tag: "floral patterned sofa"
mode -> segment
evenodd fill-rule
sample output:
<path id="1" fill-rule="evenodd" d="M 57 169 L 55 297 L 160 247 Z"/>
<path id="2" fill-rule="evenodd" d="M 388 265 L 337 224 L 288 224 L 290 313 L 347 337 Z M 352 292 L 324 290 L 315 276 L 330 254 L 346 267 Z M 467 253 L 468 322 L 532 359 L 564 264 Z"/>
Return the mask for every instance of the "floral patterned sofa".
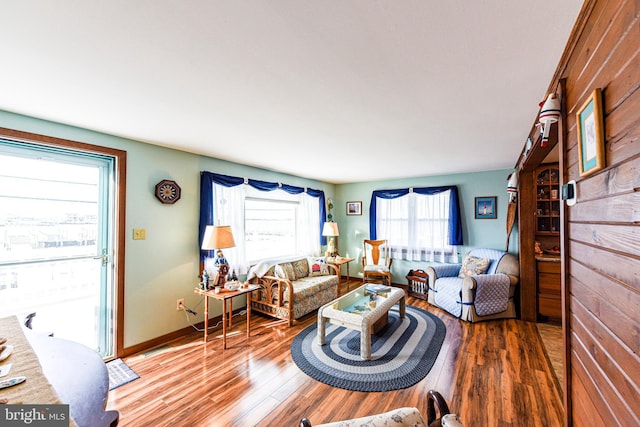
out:
<path id="1" fill-rule="evenodd" d="M 251 306 L 252 310 L 287 321 L 289 326 L 293 325 L 294 321 L 338 297 L 339 271 L 333 264 L 327 264 L 323 257 L 302 257 L 297 259 L 282 261 L 265 261 L 251 267 L 247 278 L 251 283 L 260 285 L 262 287 L 251 294 Z"/>
<path id="2" fill-rule="evenodd" d="M 427 427 L 428 425 L 417 408 L 411 407 L 403 407 L 387 412 L 370 416 L 347 420 L 316 425 L 315 427 L 360 427 L 364 426 L 381 427 Z M 300 423 L 300 427 L 313 427 L 309 420 L 305 418 Z"/>
<path id="3" fill-rule="evenodd" d="M 457 414 L 451 414 L 448 406 L 442 395 L 437 390 L 429 390 L 427 394 L 427 417 L 426 422 L 418 409 L 414 407 L 404 407 L 396 409 L 383 413 L 363 417 L 317 425 L 313 427 L 421 427 L 433 426 L 450 427 L 464 427 Z M 300 427 L 312 427 L 310 420 L 307 418 L 303 418 L 300 423 Z"/>

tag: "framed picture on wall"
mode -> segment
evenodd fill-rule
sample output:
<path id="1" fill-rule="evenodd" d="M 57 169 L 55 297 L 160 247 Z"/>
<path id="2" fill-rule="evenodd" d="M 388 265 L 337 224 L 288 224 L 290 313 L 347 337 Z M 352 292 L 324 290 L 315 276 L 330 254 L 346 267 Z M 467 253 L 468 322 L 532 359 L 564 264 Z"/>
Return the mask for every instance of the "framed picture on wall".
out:
<path id="1" fill-rule="evenodd" d="M 497 196 L 484 196 L 480 197 L 475 197 L 475 219 L 497 219 L 497 208 L 496 204 Z"/>
<path id="2" fill-rule="evenodd" d="M 585 176 L 595 172 L 603 168 L 605 163 L 602 100 L 601 91 L 598 87 L 592 93 L 582 107 L 576 114 L 579 150 L 579 168 L 580 176 Z"/>
<path id="3" fill-rule="evenodd" d="M 360 201 L 349 201 L 347 202 L 346 203 L 346 214 L 349 215 L 362 215 L 362 202 Z"/>

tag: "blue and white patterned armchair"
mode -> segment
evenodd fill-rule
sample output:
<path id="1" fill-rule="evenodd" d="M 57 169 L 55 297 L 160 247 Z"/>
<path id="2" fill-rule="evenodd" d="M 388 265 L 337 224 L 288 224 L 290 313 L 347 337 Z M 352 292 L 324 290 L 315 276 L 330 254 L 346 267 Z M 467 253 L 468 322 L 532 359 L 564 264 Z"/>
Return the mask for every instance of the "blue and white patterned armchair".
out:
<path id="1" fill-rule="evenodd" d="M 428 299 L 429 303 L 438 306 L 453 315 L 466 321 L 473 322 L 501 318 L 516 318 L 516 313 L 514 299 L 515 290 L 519 282 L 519 265 L 517 256 L 499 250 L 482 248 L 477 248 L 468 252 L 463 259 L 463 264 L 445 264 L 428 267 L 426 271 L 429 277 L 429 286 Z"/>

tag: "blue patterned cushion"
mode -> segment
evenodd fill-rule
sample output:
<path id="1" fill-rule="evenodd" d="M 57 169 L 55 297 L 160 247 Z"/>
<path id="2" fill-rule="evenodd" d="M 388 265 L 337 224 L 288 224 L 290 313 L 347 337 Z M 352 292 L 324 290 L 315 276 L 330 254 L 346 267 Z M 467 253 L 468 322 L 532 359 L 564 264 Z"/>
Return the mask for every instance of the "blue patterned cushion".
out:
<path id="1" fill-rule="evenodd" d="M 464 258 L 458 277 L 463 278 L 470 276 L 484 274 L 487 270 L 491 261 L 490 259 L 484 258 L 478 258 L 467 254 Z"/>

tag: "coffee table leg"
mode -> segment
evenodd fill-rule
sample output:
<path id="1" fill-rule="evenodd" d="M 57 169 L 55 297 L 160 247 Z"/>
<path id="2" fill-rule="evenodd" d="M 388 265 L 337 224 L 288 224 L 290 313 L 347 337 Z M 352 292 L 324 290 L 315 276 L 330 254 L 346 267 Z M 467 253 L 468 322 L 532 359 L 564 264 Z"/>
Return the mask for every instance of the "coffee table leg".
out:
<path id="1" fill-rule="evenodd" d="M 399 304 L 399 313 L 401 318 L 405 318 L 406 310 L 406 301 L 404 296 L 400 299 Z"/>
<path id="2" fill-rule="evenodd" d="M 322 309 L 320 309 L 318 313 L 317 337 L 317 338 L 319 345 L 325 345 L 325 336 L 326 324 L 326 320 L 322 315 Z"/>
<path id="3" fill-rule="evenodd" d="M 371 360 L 371 340 L 372 326 L 366 319 L 363 323 L 361 333 L 361 350 L 360 348 L 361 355 L 362 360 Z"/>

